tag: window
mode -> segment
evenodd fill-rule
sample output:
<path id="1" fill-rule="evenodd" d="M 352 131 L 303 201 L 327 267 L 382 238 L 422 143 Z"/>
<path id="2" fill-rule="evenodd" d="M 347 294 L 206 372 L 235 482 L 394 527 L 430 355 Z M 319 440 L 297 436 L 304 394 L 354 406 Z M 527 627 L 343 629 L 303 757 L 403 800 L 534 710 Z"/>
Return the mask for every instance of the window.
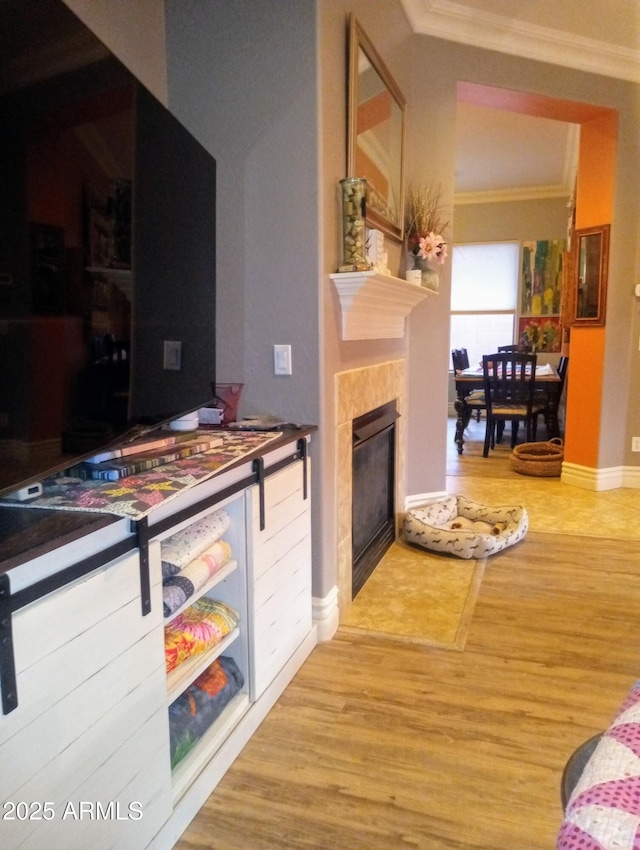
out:
<path id="1" fill-rule="evenodd" d="M 454 245 L 452 253 L 452 288 L 451 303 L 450 348 L 467 348 L 470 365 L 481 363 L 482 355 L 496 351 L 498 346 L 512 344 L 515 339 L 519 260 L 520 251 L 518 242 L 490 243 Z"/>

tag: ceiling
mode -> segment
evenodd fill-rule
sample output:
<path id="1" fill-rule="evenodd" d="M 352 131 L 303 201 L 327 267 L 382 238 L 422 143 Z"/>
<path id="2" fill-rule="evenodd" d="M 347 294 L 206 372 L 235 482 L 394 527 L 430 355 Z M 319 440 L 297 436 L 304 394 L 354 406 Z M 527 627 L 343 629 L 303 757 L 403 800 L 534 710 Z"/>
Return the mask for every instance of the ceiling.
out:
<path id="1" fill-rule="evenodd" d="M 601 74 L 640 83 L 640 0 L 607 0 L 605 14 L 600 0 L 421 0 L 401 0 L 412 28 L 417 33 L 588 71 L 597 68 Z M 578 125 L 481 106 L 467 100 L 459 100 L 457 114 L 455 204 L 547 197 L 567 197 L 572 193 L 577 157 Z M 36 52 L 26 55 L 13 26 L 0 27 L 0 54 L 4 57 L 0 70 L 0 91 L 38 79 L 38 68 L 55 64 L 63 71 L 65 58 L 79 48 L 52 51 L 55 46 L 80 37 L 68 31 L 69 22 L 75 18 L 56 0 L 43 0 L 25 5 L 22 0 L 1 0 L 0 21 L 13 20 L 23 9 L 25 20 L 42 39 Z"/>
<path id="2" fill-rule="evenodd" d="M 605 14 L 601 2 L 589 0 L 467 0 L 461 3 L 449 0 L 401 0 L 414 32 L 580 70 L 640 83 L 640 3 L 636 0 L 607 0 Z M 457 204 L 546 197 L 566 197 L 571 194 L 575 175 L 579 126 L 562 121 L 545 119 L 459 101 L 457 115 L 455 191 Z"/>

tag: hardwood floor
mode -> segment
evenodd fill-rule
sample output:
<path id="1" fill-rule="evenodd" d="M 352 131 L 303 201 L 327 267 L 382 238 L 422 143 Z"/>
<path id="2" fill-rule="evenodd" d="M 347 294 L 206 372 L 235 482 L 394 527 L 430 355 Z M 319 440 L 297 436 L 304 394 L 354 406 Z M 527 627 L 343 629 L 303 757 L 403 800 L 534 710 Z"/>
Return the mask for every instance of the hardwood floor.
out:
<path id="1" fill-rule="evenodd" d="M 527 539 L 488 560 L 464 652 L 436 649 L 370 636 L 341 632 L 330 642 L 318 646 L 180 840 L 177 850 L 372 850 L 402 848 L 456 850 L 551 850 L 561 821 L 560 778 L 565 761 L 577 745 L 607 725 L 640 671 L 638 620 L 640 605 L 639 551 L 640 497 L 637 490 L 585 494 L 556 480 L 530 480 L 509 471 L 508 451 L 477 458 L 471 440 L 462 457 L 450 453 L 448 491 L 480 493 L 499 484 L 502 492 L 530 493 L 536 509 Z M 593 522 L 594 511 L 605 517 L 608 510 L 625 520 L 612 528 Z"/>

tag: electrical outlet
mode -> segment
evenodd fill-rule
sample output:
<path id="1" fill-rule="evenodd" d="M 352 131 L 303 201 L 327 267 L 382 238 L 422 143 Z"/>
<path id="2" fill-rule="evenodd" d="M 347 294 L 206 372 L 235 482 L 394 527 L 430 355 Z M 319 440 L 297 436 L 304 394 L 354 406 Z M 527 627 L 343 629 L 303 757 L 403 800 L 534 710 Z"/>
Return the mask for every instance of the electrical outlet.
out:
<path id="1" fill-rule="evenodd" d="M 180 371 L 181 369 L 181 363 L 182 343 L 179 341 L 164 340 L 163 345 L 163 370 Z"/>
<path id="2" fill-rule="evenodd" d="M 632 446 L 631 448 L 632 452 L 640 452 L 640 437 L 632 437 Z"/>

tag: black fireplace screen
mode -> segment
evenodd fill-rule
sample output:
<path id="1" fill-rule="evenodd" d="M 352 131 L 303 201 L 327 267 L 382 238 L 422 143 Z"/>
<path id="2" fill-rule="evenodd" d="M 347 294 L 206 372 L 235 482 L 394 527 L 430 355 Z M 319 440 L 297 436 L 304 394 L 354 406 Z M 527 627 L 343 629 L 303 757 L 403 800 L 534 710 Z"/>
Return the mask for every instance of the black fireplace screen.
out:
<path id="1" fill-rule="evenodd" d="M 395 510 L 394 501 L 395 479 L 395 423 L 398 415 L 395 402 L 390 402 L 354 420 L 353 429 L 352 532 L 353 547 L 352 552 L 353 571 L 352 582 L 352 597 L 354 598 L 365 583 L 395 538 Z"/>

